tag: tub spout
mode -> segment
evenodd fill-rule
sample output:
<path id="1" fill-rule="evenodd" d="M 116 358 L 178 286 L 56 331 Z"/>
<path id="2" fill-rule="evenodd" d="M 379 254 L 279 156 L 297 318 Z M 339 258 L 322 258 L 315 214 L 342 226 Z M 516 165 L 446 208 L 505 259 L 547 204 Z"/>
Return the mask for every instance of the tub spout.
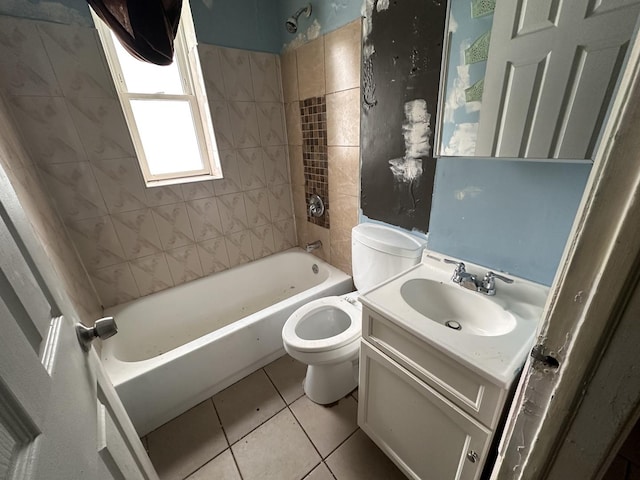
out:
<path id="1" fill-rule="evenodd" d="M 313 242 L 305 244 L 305 249 L 307 252 L 311 252 L 322 247 L 322 243 L 321 240 L 318 240 Z"/>

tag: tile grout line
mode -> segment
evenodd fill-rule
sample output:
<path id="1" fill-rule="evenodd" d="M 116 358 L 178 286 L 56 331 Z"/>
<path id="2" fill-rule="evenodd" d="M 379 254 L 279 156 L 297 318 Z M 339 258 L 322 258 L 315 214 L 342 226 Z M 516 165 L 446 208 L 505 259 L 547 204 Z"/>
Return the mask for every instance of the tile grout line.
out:
<path id="1" fill-rule="evenodd" d="M 210 459 L 205 462 L 204 464 L 187 474 L 182 480 L 187 480 L 189 476 L 190 476 L 199 471 L 203 468 L 208 464 L 223 454 L 226 450 L 230 450 L 229 443 L 223 428 L 218 414 L 214 404 L 213 403 L 212 396 L 208 400 L 211 400 L 212 405 L 215 413 L 221 428 L 225 437 L 225 440 L 227 444 L 227 448 L 220 452 Z M 205 403 L 207 400 L 206 400 L 200 403 Z M 239 467 L 238 470 L 239 473 Z"/>
<path id="2" fill-rule="evenodd" d="M 228 446 L 228 449 L 232 457 L 237 470 L 239 476 L 241 480 L 244 480 L 241 472 L 236 458 L 231 447 L 232 446 L 229 440 L 223 424 L 221 420 L 220 416 L 215 405 L 215 403 L 212 396 L 210 399 L 217 417 L 224 436 Z"/>
<path id="3" fill-rule="evenodd" d="M 264 368 L 263 369 L 267 377 L 272 384 L 276 391 L 285 403 L 285 408 L 288 409 L 294 419 L 301 429 L 320 458 L 320 462 L 312 467 L 309 471 L 304 474 L 301 478 L 302 479 L 306 478 L 317 467 L 324 462 L 322 455 L 317 448 L 298 419 L 295 414 L 291 409 L 289 405 L 273 381 Z M 305 396 L 304 392 L 300 397 L 296 398 L 292 403 L 294 403 L 301 398 Z"/>

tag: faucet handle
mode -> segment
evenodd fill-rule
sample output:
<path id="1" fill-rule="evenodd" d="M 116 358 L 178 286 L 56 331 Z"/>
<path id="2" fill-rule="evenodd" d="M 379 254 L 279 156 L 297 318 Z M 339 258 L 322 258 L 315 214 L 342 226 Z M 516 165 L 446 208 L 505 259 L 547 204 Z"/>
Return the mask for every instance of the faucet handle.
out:
<path id="1" fill-rule="evenodd" d="M 466 273 L 466 267 L 464 262 L 460 262 L 453 260 L 445 258 L 444 261 L 446 263 L 456 265 L 456 268 L 453 273 L 452 277 L 452 281 L 459 284 L 462 280 L 462 274 Z"/>
<path id="2" fill-rule="evenodd" d="M 466 271 L 465 270 L 465 266 L 464 262 L 459 262 L 455 260 L 445 258 L 443 259 L 445 263 L 456 265 L 458 270 L 459 270 L 462 272 Z"/>
<path id="3" fill-rule="evenodd" d="M 489 271 L 484 277 L 482 282 L 482 286 L 483 292 L 489 295 L 495 295 L 495 279 L 498 279 L 508 284 L 512 284 L 514 280 L 496 273 Z"/>

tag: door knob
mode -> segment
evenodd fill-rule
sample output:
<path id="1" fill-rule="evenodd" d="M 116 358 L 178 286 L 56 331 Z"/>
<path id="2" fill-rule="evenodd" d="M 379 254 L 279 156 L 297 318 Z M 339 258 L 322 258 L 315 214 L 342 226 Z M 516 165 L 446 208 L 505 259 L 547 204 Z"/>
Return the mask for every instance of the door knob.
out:
<path id="1" fill-rule="evenodd" d="M 117 326 L 114 317 L 105 317 L 96 321 L 93 327 L 87 327 L 80 323 L 76 323 L 76 332 L 78 340 L 82 348 L 85 352 L 89 350 L 92 342 L 95 338 L 99 338 L 103 340 L 109 338 L 117 333 Z"/>

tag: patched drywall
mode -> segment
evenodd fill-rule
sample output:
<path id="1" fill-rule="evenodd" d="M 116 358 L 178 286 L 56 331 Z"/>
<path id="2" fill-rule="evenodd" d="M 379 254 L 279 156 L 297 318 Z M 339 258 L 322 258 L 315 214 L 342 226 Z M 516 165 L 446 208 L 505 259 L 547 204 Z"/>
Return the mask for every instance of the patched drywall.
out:
<path id="1" fill-rule="evenodd" d="M 362 77 L 363 99 L 361 123 L 362 190 L 361 203 L 365 217 L 412 230 L 428 232 L 435 164 L 433 156 L 433 126 L 431 122 L 436 116 L 446 2 L 427 2 L 416 0 L 397 2 L 365 0 L 363 4 L 363 64 Z"/>
<path id="2" fill-rule="evenodd" d="M 305 43 L 337 29 L 360 17 L 362 0 L 324 0 L 316 1 L 294 0 L 280 0 L 278 5 L 280 17 L 278 28 L 281 40 L 281 47 L 283 51 L 294 49 Z M 298 30 L 294 35 L 286 31 L 285 24 L 286 19 L 310 2 L 312 6 L 311 16 L 307 19 L 303 14 L 298 20 Z"/>
<path id="3" fill-rule="evenodd" d="M 472 158 L 447 158 L 438 160 L 431 218 L 429 249 L 506 272 L 548 285 L 552 282 L 575 216 L 591 168 L 591 164 L 510 161 Z"/>

